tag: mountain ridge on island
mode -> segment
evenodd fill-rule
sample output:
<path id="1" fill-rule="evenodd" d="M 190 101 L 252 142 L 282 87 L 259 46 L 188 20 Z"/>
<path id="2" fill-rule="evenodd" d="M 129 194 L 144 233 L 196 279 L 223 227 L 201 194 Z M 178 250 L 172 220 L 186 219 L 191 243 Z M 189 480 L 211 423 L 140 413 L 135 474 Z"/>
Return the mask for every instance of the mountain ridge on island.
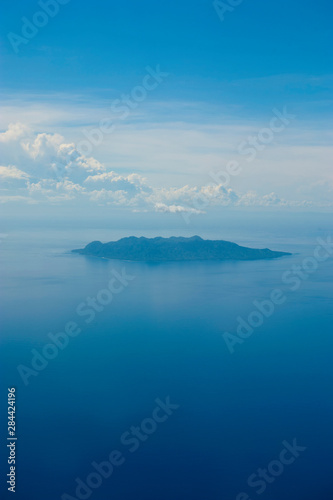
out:
<path id="1" fill-rule="evenodd" d="M 267 248 L 263 249 L 256 249 L 244 247 L 231 242 L 220 240 L 204 240 L 199 236 L 187 237 L 172 237 L 166 238 L 160 237 L 150 238 L 130 236 L 119 240 L 107 243 L 103 243 L 99 241 L 94 241 L 88 244 L 85 248 L 72 250 L 73 253 L 77 253 L 83 255 L 118 260 L 153 262 L 181 261 L 236 260 L 264 260 L 278 258 L 292 254 L 288 252 L 272 251 Z"/>

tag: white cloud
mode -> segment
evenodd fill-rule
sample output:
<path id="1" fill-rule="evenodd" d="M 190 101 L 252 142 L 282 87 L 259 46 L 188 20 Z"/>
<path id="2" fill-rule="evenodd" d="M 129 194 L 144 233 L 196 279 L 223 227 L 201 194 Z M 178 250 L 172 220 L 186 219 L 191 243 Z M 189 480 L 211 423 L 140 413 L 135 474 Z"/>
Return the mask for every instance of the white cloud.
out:
<path id="1" fill-rule="evenodd" d="M 186 207 L 179 205 L 169 205 L 169 206 L 163 203 L 156 203 L 155 206 L 155 210 L 159 212 L 168 213 L 175 213 L 173 214 L 180 213 L 181 213 L 202 214 L 206 212 L 193 208 Z"/>
<path id="2" fill-rule="evenodd" d="M 6 143 L 9 142 L 17 140 L 17 139 L 26 134 L 29 129 L 24 124 L 18 123 L 11 123 L 6 131 L 2 133 L 0 133 L 0 142 Z"/>
<path id="3" fill-rule="evenodd" d="M 97 202 L 99 203 L 103 203 L 107 205 L 111 205 L 127 207 L 131 207 L 135 206 L 135 199 L 129 196 L 129 192 L 122 190 L 112 191 L 104 189 L 99 190 L 95 190 L 87 193 L 91 201 Z"/>
<path id="4" fill-rule="evenodd" d="M 151 159 L 149 149 L 144 150 L 151 164 L 158 165 L 157 171 L 166 160 L 169 166 L 175 160 L 178 168 L 182 161 L 187 165 L 178 177 L 174 175 L 171 177 L 177 186 L 164 181 L 167 174 L 156 176 L 156 170 L 145 176 L 128 167 L 124 175 L 124 162 L 120 162 L 120 169 L 109 166 L 116 161 L 110 157 L 110 161 L 104 164 L 93 157 L 86 157 L 78 152 L 74 142 L 68 142 L 62 135 L 43 132 L 35 133 L 25 125 L 19 123 L 10 125 L 7 131 L 1 134 L 4 158 L 12 156 L 14 165 L 0 166 L 0 177 L 6 184 L 6 191 L 1 199 L 2 203 L 9 201 L 59 204 L 68 202 L 81 203 L 93 203 L 128 208 L 133 211 L 157 211 L 163 213 L 184 213 L 201 214 L 206 212 L 212 207 L 236 206 L 241 207 L 276 207 L 333 206 L 332 197 L 333 178 L 331 173 L 306 184 L 307 189 L 299 187 L 288 197 L 285 189 L 280 189 L 282 178 L 287 186 L 290 180 L 282 157 L 277 156 L 276 160 L 282 165 L 279 172 L 275 169 L 275 176 L 280 175 L 280 180 L 273 192 L 269 183 L 257 185 L 262 173 L 262 159 L 243 167 L 242 172 L 233 181 L 238 188 L 213 183 L 209 174 L 212 164 L 217 165 L 219 150 L 214 157 L 205 153 L 206 149 L 213 150 L 216 138 L 207 127 L 200 131 L 195 130 L 188 134 L 184 129 L 178 138 L 176 130 L 163 129 L 165 134 L 171 133 L 171 137 L 175 142 L 173 154 L 159 155 L 160 148 L 167 148 L 168 144 L 163 144 L 162 136 L 156 133 L 150 134 L 151 130 L 140 130 L 138 136 L 132 129 L 131 155 L 129 160 L 124 161 L 132 162 L 137 149 L 132 147 L 134 143 L 140 153 L 140 141 L 153 141 L 154 153 Z M 198 170 L 200 161 L 205 175 L 200 177 L 201 185 L 198 181 L 198 177 L 186 172 L 195 156 L 196 157 L 194 170 Z M 205 138 L 205 147 L 202 155 L 201 147 L 196 146 Z M 221 128 L 214 127 L 213 134 L 221 135 Z M 328 148 L 319 150 L 323 156 L 327 156 Z M 121 147 L 129 146 L 124 135 Z M 313 157 L 320 153 L 311 147 Z M 246 169 L 250 171 L 251 182 L 245 182 L 249 175 Z M 190 157 L 185 153 L 185 149 L 192 150 Z M 299 157 L 300 151 L 294 149 L 295 156 Z M 271 172 L 265 174 L 270 178 Z M 302 161 L 305 154 L 303 149 Z M 181 182 L 185 178 L 187 182 Z"/>
<path id="5" fill-rule="evenodd" d="M 58 134 L 50 134 L 42 133 L 37 135 L 37 136 L 32 142 L 28 141 L 22 141 L 21 144 L 23 148 L 33 160 L 39 157 L 44 157 L 47 155 L 52 155 L 57 154 L 59 148 L 64 140 L 62 136 Z"/>
<path id="6" fill-rule="evenodd" d="M 89 158 L 82 156 L 80 156 L 76 161 L 76 165 L 84 169 L 88 172 L 96 172 L 103 171 L 106 169 L 105 168 L 99 161 L 94 158 L 90 157 Z"/>
<path id="7" fill-rule="evenodd" d="M 84 182 L 85 184 L 93 186 L 95 192 L 96 189 L 101 189 L 103 192 L 107 189 L 110 193 L 119 191 L 128 193 L 128 197 L 132 198 L 136 196 L 140 197 L 149 195 L 153 190 L 147 183 L 146 179 L 137 174 L 130 174 L 126 176 L 123 176 L 113 171 L 111 171 L 87 177 Z"/>
<path id="8" fill-rule="evenodd" d="M 45 179 L 38 182 L 32 183 L 28 182 L 27 187 L 30 196 L 34 197 L 45 198 L 53 200 L 55 196 L 64 199 L 75 199 L 76 196 L 85 192 L 85 190 L 80 184 L 76 184 L 69 180 L 59 181 L 52 179 Z"/>
<path id="9" fill-rule="evenodd" d="M 16 180 L 28 179 L 29 175 L 25 172 L 19 169 L 14 166 L 0 166 L 0 178 L 5 179 L 18 179 Z"/>

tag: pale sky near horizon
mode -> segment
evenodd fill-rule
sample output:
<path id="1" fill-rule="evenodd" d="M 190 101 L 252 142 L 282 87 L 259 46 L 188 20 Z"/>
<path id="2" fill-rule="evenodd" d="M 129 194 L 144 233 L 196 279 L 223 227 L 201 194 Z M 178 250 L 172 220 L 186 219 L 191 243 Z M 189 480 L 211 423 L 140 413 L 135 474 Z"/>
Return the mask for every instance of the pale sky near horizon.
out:
<path id="1" fill-rule="evenodd" d="M 118 3 L 111 1 L 40 1 L 3 2 L 4 14 L 1 18 L 0 202 L 19 208 L 37 203 L 46 211 L 58 206 L 105 206 L 112 214 L 120 208 L 138 212 L 204 213 L 219 207 L 270 207 L 275 209 L 332 210 L 333 176 L 331 164 L 333 128 L 331 122 L 333 77 L 331 52 L 332 44 L 332 3 L 303 1 L 271 3 L 254 0 L 242 0 L 222 14 L 223 7 L 201 0 L 160 4 L 151 1 Z"/>

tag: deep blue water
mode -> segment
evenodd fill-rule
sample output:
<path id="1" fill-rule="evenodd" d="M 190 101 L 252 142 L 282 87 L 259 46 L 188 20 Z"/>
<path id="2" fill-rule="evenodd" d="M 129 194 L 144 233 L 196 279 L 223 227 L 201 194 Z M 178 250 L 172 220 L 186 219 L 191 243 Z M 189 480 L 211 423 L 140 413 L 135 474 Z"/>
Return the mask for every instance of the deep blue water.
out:
<path id="1" fill-rule="evenodd" d="M 274 230 L 268 235 L 248 229 L 248 234 L 234 235 L 234 242 L 294 252 L 294 256 L 272 261 L 213 263 L 179 263 L 151 264 L 100 260 L 67 253 L 95 239 L 110 240 L 129 234 L 168 235 L 173 231 L 140 231 L 7 229 L 1 243 L 1 408 L 6 409 L 7 387 L 16 387 L 17 398 L 17 500 L 55 500 L 65 493 L 75 497 L 75 478 L 85 479 L 94 469 L 90 463 L 107 460 L 111 450 L 118 449 L 126 460 L 88 498 L 104 500 L 234 500 L 243 491 L 253 500 L 258 497 L 269 500 L 309 500 L 333 497 L 333 467 L 332 330 L 333 320 L 332 299 L 333 259 L 325 260 L 294 292 L 282 280 L 282 274 L 313 254 L 317 236 L 327 236 L 331 227 L 324 225 L 312 232 Z M 267 299 L 274 288 L 282 288 L 287 300 L 230 355 L 222 335 L 226 331 L 235 332 L 238 315 L 245 319 L 254 310 L 253 301 Z M 61 332 L 69 321 L 75 321 L 82 330 L 38 375 L 29 377 L 27 387 L 16 369 L 19 364 L 31 366 L 32 349 L 42 350 L 49 341 L 47 334 Z M 113 271 L 123 269 L 134 278 L 88 325 L 76 312 L 77 306 L 106 287 Z M 120 440 L 122 434 L 151 416 L 158 398 L 164 401 L 167 396 L 179 407 L 132 453 Z M 291 443 L 295 438 L 306 450 L 258 495 L 255 488 L 247 485 L 248 477 L 278 458 L 285 440 Z M 1 486 L 5 491 L 6 453 L 4 444 L 1 450 L 2 465 Z M 201 236 L 225 238 L 219 231 L 202 231 Z M 2 412 L 1 443 L 5 443 L 6 423 Z"/>

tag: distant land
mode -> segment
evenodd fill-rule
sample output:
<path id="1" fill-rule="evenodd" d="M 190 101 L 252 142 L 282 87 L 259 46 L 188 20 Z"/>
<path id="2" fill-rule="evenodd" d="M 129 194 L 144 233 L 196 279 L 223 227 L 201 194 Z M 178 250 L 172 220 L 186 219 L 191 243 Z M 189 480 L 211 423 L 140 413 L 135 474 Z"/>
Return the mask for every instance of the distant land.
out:
<path id="1" fill-rule="evenodd" d="M 110 259 L 151 262 L 182 261 L 243 260 L 261 260 L 274 259 L 292 254 L 285 252 L 274 251 L 267 249 L 254 249 L 245 247 L 229 242 L 221 240 L 205 240 L 198 236 L 188 237 L 171 237 L 167 238 L 159 237 L 154 238 L 136 237 L 131 237 L 121 238 L 120 240 L 103 244 L 99 240 L 88 244 L 85 248 L 81 249 L 72 250 L 72 252 L 84 255 Z"/>

